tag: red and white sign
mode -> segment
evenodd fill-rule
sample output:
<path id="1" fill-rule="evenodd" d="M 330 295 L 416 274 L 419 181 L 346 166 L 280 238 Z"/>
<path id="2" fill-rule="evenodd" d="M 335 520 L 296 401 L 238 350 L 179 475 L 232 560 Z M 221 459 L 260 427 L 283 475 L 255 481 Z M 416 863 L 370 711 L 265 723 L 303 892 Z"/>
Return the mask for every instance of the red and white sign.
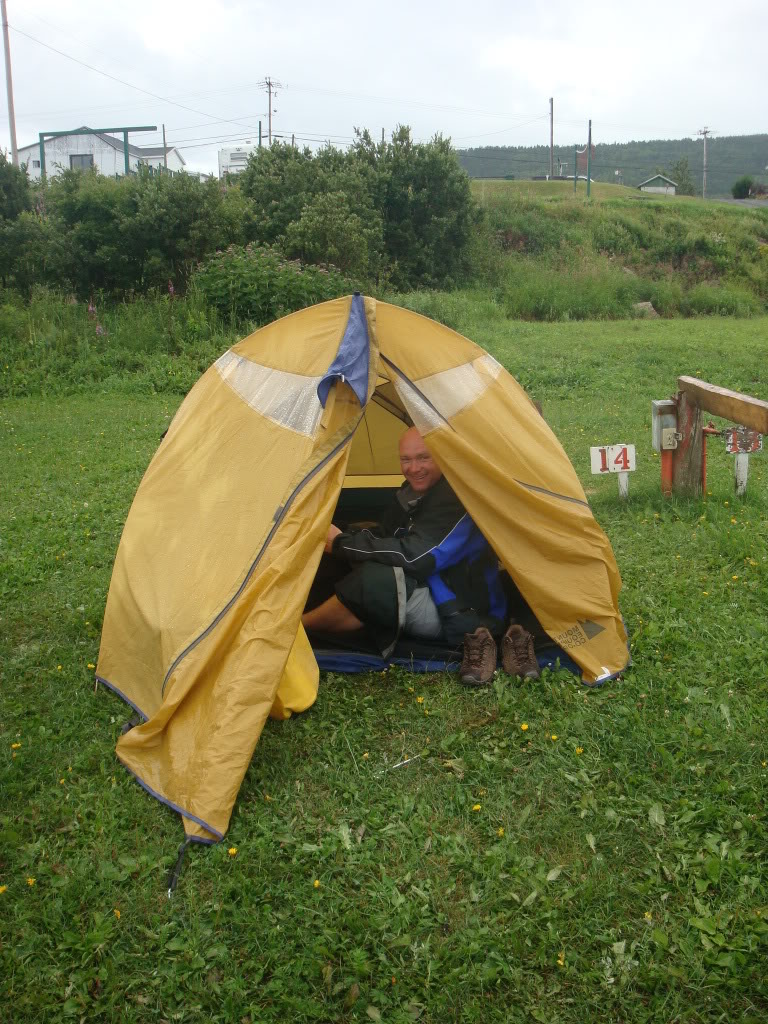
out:
<path id="1" fill-rule="evenodd" d="M 742 427 L 737 428 L 733 427 L 725 430 L 724 435 L 726 443 L 726 451 L 730 454 L 750 454 L 762 450 L 762 436 L 759 432 Z"/>
<path id="2" fill-rule="evenodd" d="M 624 473 L 636 470 L 636 464 L 635 445 L 618 444 L 608 446 L 590 447 L 591 465 L 591 474 Z"/>

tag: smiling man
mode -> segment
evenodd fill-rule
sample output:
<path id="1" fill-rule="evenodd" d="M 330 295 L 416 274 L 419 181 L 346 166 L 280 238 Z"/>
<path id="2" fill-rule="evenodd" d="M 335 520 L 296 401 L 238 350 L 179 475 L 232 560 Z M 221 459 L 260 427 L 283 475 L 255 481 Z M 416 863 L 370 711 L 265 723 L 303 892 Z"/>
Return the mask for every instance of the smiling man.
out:
<path id="1" fill-rule="evenodd" d="M 496 637 L 502 634 L 506 618 L 506 602 L 499 574 L 498 559 L 446 481 L 416 428 L 409 428 L 399 440 L 400 463 L 405 481 L 378 527 L 346 532 L 331 524 L 324 549 L 351 568 L 336 584 L 334 595 L 301 617 L 309 632 L 346 633 L 367 628 L 384 654 L 388 654 L 401 634 L 465 647 L 460 676 L 465 685 L 479 686 L 488 684 L 497 664 Z M 519 626 L 513 626 L 506 632 L 502 648 L 503 667 L 510 673 L 532 678 L 539 675 L 531 638 Z"/>

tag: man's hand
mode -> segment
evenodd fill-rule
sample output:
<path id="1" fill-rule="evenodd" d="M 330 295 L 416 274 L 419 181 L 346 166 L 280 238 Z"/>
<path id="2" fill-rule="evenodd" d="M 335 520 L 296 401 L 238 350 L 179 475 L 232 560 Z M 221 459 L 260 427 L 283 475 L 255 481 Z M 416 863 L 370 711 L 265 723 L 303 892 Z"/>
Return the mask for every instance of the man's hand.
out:
<path id="1" fill-rule="evenodd" d="M 324 549 L 325 553 L 330 554 L 332 551 L 333 540 L 342 532 L 337 526 L 331 524 L 328 529 Z"/>

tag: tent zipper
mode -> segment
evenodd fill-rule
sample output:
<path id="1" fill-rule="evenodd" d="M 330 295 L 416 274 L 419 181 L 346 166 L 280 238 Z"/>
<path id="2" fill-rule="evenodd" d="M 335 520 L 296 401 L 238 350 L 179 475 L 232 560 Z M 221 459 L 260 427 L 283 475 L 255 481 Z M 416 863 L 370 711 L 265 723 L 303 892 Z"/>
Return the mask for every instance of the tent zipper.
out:
<path id="1" fill-rule="evenodd" d="M 362 418 L 362 411 L 353 428 L 332 451 L 327 454 L 297 485 L 284 504 L 275 514 L 272 527 L 269 533 L 238 590 L 205 630 L 197 637 L 178 655 L 169 668 L 164 678 L 161 688 L 161 697 L 164 697 L 165 688 L 172 674 L 184 658 L 204 640 L 222 620 L 235 603 L 249 582 L 265 551 L 292 505 L 296 497 L 308 482 L 349 443 Z"/>

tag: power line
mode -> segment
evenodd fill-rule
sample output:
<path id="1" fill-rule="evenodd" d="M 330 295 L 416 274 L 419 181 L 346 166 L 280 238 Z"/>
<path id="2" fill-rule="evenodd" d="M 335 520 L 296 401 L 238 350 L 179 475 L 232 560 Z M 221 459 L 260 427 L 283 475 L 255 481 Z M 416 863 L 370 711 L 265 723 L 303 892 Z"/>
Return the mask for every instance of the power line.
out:
<path id="1" fill-rule="evenodd" d="M 15 33 L 25 37 L 51 51 L 104 77 L 124 86 L 135 90 L 160 101 L 202 116 L 213 117 L 205 112 L 177 102 L 133 84 L 108 73 L 44 42 L 14 26 L 10 26 Z M 257 127 L 231 119 L 223 118 L 219 121 L 236 124 L 240 127 L 258 131 Z"/>

